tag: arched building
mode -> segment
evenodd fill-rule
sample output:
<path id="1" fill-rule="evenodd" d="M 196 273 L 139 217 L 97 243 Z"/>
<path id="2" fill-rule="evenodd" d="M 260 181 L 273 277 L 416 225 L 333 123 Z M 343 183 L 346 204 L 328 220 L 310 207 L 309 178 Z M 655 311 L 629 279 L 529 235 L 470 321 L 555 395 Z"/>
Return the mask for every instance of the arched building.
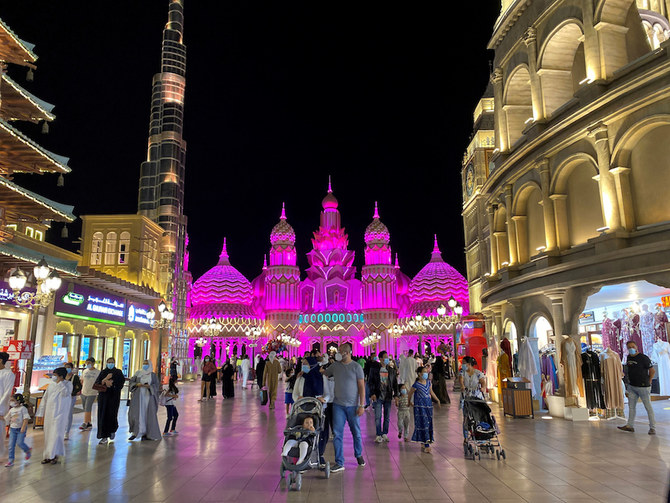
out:
<path id="1" fill-rule="evenodd" d="M 606 309 L 634 333 L 641 317 L 653 315 L 665 325 L 663 297 L 670 293 L 670 200 L 665 194 L 666 183 L 670 187 L 670 79 L 668 1 L 659 0 L 575 0 L 545 1 L 505 0 L 488 47 L 496 52 L 491 81 L 475 112 L 475 133 L 463 159 L 463 212 L 471 309 L 486 314 L 488 333 L 510 338 L 513 348 L 527 335 L 540 348 L 566 335 L 595 348 L 604 346 L 602 328 Z M 630 334 L 619 331 L 619 343 Z"/>
<path id="2" fill-rule="evenodd" d="M 452 343 L 457 327 L 437 314 L 437 308 L 453 297 L 468 311 L 467 282 L 457 271 L 443 261 L 436 242 L 430 263 L 412 280 L 400 270 L 397 258 L 393 263 L 389 229 L 381 222 L 376 203 L 372 220 L 364 234 L 364 264 L 359 277 L 354 264 L 355 252 L 349 248 L 348 235 L 342 226 L 338 203 L 329 184 L 328 192 L 323 200 L 319 226 L 312 239 L 312 249 L 307 253 L 308 267 L 303 278 L 298 266 L 294 230 L 287 221 L 285 207 L 270 236 L 269 262 L 264 264 L 261 274 L 250 282 L 230 264 L 225 244 L 218 264 L 193 283 L 189 301 L 190 356 L 197 344 L 218 359 L 230 354 L 259 353 L 257 347 L 271 339 L 289 340 L 289 354 L 297 354 L 316 347 L 323 351 L 344 342 L 351 342 L 356 354 L 367 354 L 384 349 L 395 354 L 410 348 L 422 352 L 435 352 L 439 342 Z M 412 328 L 416 315 L 432 322 L 418 330 Z"/>

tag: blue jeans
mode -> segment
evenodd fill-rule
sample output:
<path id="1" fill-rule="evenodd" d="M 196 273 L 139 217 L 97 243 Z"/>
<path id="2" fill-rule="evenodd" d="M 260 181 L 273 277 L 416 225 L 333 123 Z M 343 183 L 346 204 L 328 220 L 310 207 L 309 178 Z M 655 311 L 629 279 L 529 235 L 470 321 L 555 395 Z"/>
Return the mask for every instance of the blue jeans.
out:
<path id="1" fill-rule="evenodd" d="M 636 407 L 639 399 L 641 400 L 647 412 L 649 421 L 650 428 L 655 428 L 655 417 L 650 398 L 651 387 L 636 387 L 628 384 L 627 388 L 629 409 L 628 427 L 634 427 L 634 423 L 636 416 Z"/>
<path id="2" fill-rule="evenodd" d="M 344 466 L 343 445 L 343 435 L 345 422 L 348 423 L 353 438 L 354 448 L 354 453 L 356 458 L 362 456 L 362 441 L 359 418 L 356 413 L 358 406 L 344 406 L 333 403 L 333 421 L 335 461 L 340 466 Z"/>
<path id="3" fill-rule="evenodd" d="M 365 382 L 365 405 L 366 407 L 370 406 L 371 402 L 370 397 L 370 391 L 369 386 L 367 380 Z"/>
<path id="4" fill-rule="evenodd" d="M 22 433 L 20 428 L 10 428 L 9 435 L 8 458 L 8 462 L 13 462 L 15 458 L 15 446 L 18 444 L 21 449 L 26 453 L 30 450 L 29 446 L 25 442 L 26 432 Z"/>
<path id="5" fill-rule="evenodd" d="M 376 435 L 379 436 L 386 434 L 388 434 L 389 428 L 389 423 L 390 417 L 389 417 L 391 406 L 391 401 L 382 401 L 378 399 L 371 403 L 374 410 L 375 415 Z M 382 407 L 383 409 L 383 417 L 384 415 L 383 428 L 382 425 Z"/>

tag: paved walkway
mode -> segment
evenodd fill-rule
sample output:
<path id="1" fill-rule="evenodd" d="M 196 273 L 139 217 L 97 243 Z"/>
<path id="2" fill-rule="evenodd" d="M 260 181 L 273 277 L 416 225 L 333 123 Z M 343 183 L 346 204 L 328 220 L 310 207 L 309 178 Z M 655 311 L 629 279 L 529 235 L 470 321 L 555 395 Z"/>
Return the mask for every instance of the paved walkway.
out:
<path id="1" fill-rule="evenodd" d="M 483 459 L 479 461 L 464 460 L 461 442 L 461 417 L 456 404 L 436 411 L 436 443 L 431 454 L 422 454 L 417 444 L 399 442 L 393 416 L 389 444 L 374 444 L 374 417 L 371 410 L 363 416 L 365 468 L 356 467 L 349 433 L 345 433 L 346 470 L 325 480 L 319 470 L 304 473 L 302 492 L 288 492 L 279 483 L 280 449 L 285 421 L 282 407 L 272 411 L 260 407 L 256 391 L 237 389 L 234 400 L 217 399 L 203 404 L 196 403 L 199 386 L 184 383 L 180 406 L 179 436 L 156 442 L 127 442 L 126 406 L 122 405 L 120 413 L 121 426 L 115 443 L 98 447 L 94 431 L 82 433 L 75 429 L 81 423 L 82 413 L 76 414 L 65 464 L 41 466 L 42 432 L 29 430 L 29 443 L 35 446 L 35 457 L 27 464 L 19 452 L 14 468 L 0 468 L 0 501 L 9 503 L 82 501 L 109 502 L 150 502 L 243 501 L 247 503 L 284 501 L 392 503 L 467 502 L 632 502 L 651 503 L 665 501 L 670 459 L 670 401 L 654 402 L 659 424 L 657 437 L 647 436 L 644 411 L 639 405 L 637 433 L 618 432 L 615 421 L 573 423 L 559 419 L 505 419 L 497 412 L 508 460 Z M 333 459 L 331 442 L 326 453 L 328 459 Z M 162 424 L 165 417 L 164 408 L 158 417 Z"/>

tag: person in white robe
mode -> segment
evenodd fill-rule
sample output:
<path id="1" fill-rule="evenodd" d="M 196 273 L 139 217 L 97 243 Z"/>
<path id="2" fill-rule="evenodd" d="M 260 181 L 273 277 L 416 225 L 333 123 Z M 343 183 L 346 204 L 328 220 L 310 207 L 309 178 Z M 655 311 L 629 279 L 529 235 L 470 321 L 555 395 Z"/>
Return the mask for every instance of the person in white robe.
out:
<path id="1" fill-rule="evenodd" d="M 6 426 L 4 417 L 8 412 L 10 408 L 9 403 L 10 399 L 14 392 L 15 376 L 7 364 L 9 359 L 9 354 L 5 352 L 0 352 L 0 417 L 4 418 L 0 420 L 0 432 L 6 432 Z M 0 440 L 0 457 L 4 456 L 6 450 L 4 436 Z"/>
<path id="2" fill-rule="evenodd" d="M 416 375 L 417 363 L 415 357 L 414 359 L 413 350 L 409 350 L 407 357 L 401 361 L 399 370 L 400 374 L 401 383 L 406 385 L 408 389 L 412 386 L 416 379 Z"/>
<path id="3" fill-rule="evenodd" d="M 247 386 L 248 376 L 249 378 L 250 363 L 249 356 L 245 354 L 242 358 L 241 364 L 240 364 L 242 375 L 242 386 L 245 390 Z"/>
<path id="4" fill-rule="evenodd" d="M 64 367 L 54 369 L 52 381 L 47 388 L 41 401 L 36 416 L 43 418 L 44 430 L 44 451 L 42 464 L 57 464 L 59 456 L 65 456 L 65 446 L 64 439 L 71 409 L 71 396 L 73 388 L 72 383 L 65 379 L 67 372 Z"/>
<path id="5" fill-rule="evenodd" d="M 139 437 L 143 440 L 158 440 L 162 438 L 161 432 L 157 417 L 158 403 L 158 399 L 161 389 L 157 376 L 153 371 L 151 362 L 148 360 L 144 360 L 142 369 L 137 371 L 133 377 L 129 380 L 130 391 L 132 394 L 128 414 L 128 422 L 131 435 L 129 439 L 131 441 Z"/>

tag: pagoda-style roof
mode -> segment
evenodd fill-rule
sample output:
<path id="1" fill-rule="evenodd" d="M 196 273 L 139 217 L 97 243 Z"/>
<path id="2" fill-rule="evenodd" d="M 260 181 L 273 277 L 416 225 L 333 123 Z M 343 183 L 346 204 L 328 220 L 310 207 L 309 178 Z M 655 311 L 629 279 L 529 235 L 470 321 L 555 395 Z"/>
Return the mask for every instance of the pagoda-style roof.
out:
<path id="1" fill-rule="evenodd" d="M 69 158 L 55 154 L 45 149 L 19 131 L 4 120 L 0 118 L 0 175 L 5 176 L 14 172 L 35 173 L 68 173 L 72 170 L 67 166 Z"/>
<path id="2" fill-rule="evenodd" d="M 36 122 L 43 120 L 50 121 L 54 120 L 55 116 L 52 112 L 54 105 L 48 103 L 36 97 L 21 87 L 15 81 L 5 74 L 3 74 L 0 83 L 0 95 L 2 98 L 0 108 L 0 118 L 10 121 L 13 120 L 22 120 Z"/>
<path id="3" fill-rule="evenodd" d="M 0 60 L 6 62 L 24 66 L 29 66 L 34 68 L 34 64 L 37 58 L 33 51 L 35 45 L 22 40 L 0 19 Z"/>
<path id="4" fill-rule="evenodd" d="M 38 220 L 52 220 L 70 222 L 74 221 L 76 217 L 73 214 L 74 207 L 55 202 L 45 197 L 23 188 L 11 181 L 3 177 L 0 177 L 0 199 L 3 203 L 6 212 L 10 214 L 14 212 L 21 215 L 28 215 Z"/>
<path id="5" fill-rule="evenodd" d="M 4 268 L 18 267 L 26 267 L 26 262 L 30 264 L 37 264 L 43 257 L 51 267 L 62 273 L 74 276 L 79 276 L 77 269 L 78 262 L 73 260 L 69 260 L 45 254 L 41 251 L 22 246 L 12 242 L 0 242 L 0 263 Z"/>

